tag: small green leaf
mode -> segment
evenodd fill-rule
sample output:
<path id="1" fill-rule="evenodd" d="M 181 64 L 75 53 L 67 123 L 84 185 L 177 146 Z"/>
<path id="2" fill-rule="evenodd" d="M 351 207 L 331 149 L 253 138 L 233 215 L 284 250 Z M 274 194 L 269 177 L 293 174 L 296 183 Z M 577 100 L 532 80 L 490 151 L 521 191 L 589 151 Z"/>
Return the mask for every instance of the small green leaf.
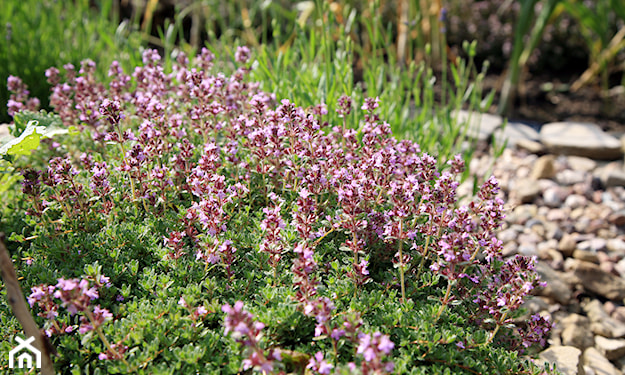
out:
<path id="1" fill-rule="evenodd" d="M 48 138 L 58 134 L 64 134 L 68 132 L 66 129 L 51 128 L 43 126 L 38 126 L 39 122 L 35 120 L 31 120 L 28 124 L 26 128 L 19 137 L 15 138 L 0 146 L 0 155 L 28 155 L 38 147 L 42 138 Z"/>

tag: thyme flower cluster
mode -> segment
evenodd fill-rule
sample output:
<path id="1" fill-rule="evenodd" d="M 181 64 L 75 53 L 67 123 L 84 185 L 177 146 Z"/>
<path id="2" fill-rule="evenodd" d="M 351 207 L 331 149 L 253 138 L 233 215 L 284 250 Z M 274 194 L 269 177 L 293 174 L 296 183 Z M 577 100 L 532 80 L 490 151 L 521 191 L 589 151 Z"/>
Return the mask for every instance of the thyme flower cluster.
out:
<path id="1" fill-rule="evenodd" d="M 215 70 L 215 56 L 206 48 L 192 61 L 180 52 L 170 72 L 166 72 L 156 51 L 145 51 L 142 65 L 128 76 L 116 61 L 111 66 L 107 85 L 96 81 L 94 63 L 86 60 L 77 71 L 73 65 L 49 69 L 46 75 L 53 86 L 50 102 L 65 124 L 79 127 L 90 144 L 89 151 L 55 155 L 44 169 L 24 171 L 23 193 L 32 199 L 27 213 L 40 222 L 61 218 L 58 230 L 88 230 L 121 217 L 162 218 L 154 230 L 165 249 L 163 257 L 171 267 L 199 268 L 203 279 L 227 280 L 220 309 L 192 308 L 181 295 L 179 306 L 189 309 L 194 328 L 214 314 L 223 314 L 224 332 L 247 349 L 240 367 L 274 373 L 286 369 L 278 342 L 269 338 L 276 328 L 270 321 L 257 321 L 241 300 L 249 290 L 238 290 L 236 281 L 250 274 L 250 267 L 267 274 L 266 283 L 289 291 L 288 308 L 315 326 L 300 339 L 310 347 L 306 366 L 315 373 L 329 374 L 345 366 L 365 374 L 394 372 L 394 357 L 423 339 L 403 340 L 399 333 L 421 324 L 396 321 L 395 327 L 371 321 L 368 311 L 355 311 L 349 304 L 376 290 L 402 309 L 422 299 L 436 300 L 436 308 L 425 318 L 435 324 L 464 309 L 468 324 L 491 333 L 486 343 L 462 341 L 453 346 L 464 349 L 490 344 L 502 330 L 517 338 L 505 349 L 521 351 L 543 341 L 550 323 L 535 315 L 524 328 L 510 326 L 514 314 L 538 283 L 532 259 L 521 256 L 505 260 L 496 233 L 505 214 L 496 179 L 487 179 L 469 205 L 458 206 L 457 187 L 465 163 L 459 156 L 443 165 L 412 141 L 394 139 L 390 126 L 376 114 L 379 98 L 368 98 L 360 106 L 363 122 L 347 126 L 347 119 L 357 105 L 346 95 L 337 100 L 337 112 L 345 121 L 341 127 L 323 122 L 328 110 L 324 103 L 306 109 L 261 91 L 258 83 L 248 83 L 250 50 L 240 46 L 235 55 L 237 66 L 231 77 Z M 57 298 L 70 314 L 88 311 L 94 318 L 81 321 L 81 334 L 119 318 L 92 304 L 101 281 L 92 286 L 85 281 L 59 279 L 57 286 L 35 286 L 28 302 L 39 306 L 41 316 L 51 320 L 58 314 Z M 19 78 L 10 77 L 9 88 L 16 92 L 10 104 L 15 110 L 31 105 Z M 124 338 L 99 359 L 124 359 Z M 255 297 L 244 301 L 249 308 L 256 306 Z M 123 306 L 124 297 L 110 303 Z M 253 233 L 253 240 L 246 239 L 244 233 Z M 425 299 L 423 290 L 434 293 Z M 155 298 L 157 291 L 143 298 Z M 49 333 L 70 329 L 61 327 Z"/>

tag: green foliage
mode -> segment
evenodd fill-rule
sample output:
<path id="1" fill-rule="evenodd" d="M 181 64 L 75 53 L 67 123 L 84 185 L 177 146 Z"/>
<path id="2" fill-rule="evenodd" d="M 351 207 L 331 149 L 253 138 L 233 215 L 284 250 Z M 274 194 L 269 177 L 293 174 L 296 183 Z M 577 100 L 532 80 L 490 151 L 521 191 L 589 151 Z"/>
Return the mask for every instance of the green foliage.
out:
<path id="1" fill-rule="evenodd" d="M 220 36 L 212 35 L 212 50 L 220 56 L 211 72 L 200 72 L 192 79 L 168 56 L 161 71 L 150 51 L 144 55 L 143 80 L 123 87 L 132 94 L 104 90 L 98 81 L 74 87 L 57 110 L 65 116 L 62 120 L 44 113 L 17 113 L 13 141 L 2 146 L 6 154 L 24 154 L 19 161 L 25 175 L 22 191 L 10 184 L 0 204 L 2 228 L 10 234 L 12 257 L 26 295 L 35 288 L 74 279 L 98 285 L 98 295 L 86 309 L 71 313 L 64 302 L 54 319 L 45 316 L 43 303 L 33 302 L 37 322 L 47 330 L 60 356 L 54 359 L 57 369 L 69 374 L 102 373 L 172 374 L 185 373 L 244 373 L 244 361 L 250 358 L 250 341 L 257 340 L 260 356 L 280 348 L 282 359 L 276 367 L 287 373 L 310 374 L 306 367 L 317 352 L 325 353 L 338 374 L 352 374 L 370 361 L 358 353 L 360 334 L 381 333 L 395 344 L 383 359 L 394 361 L 396 373 L 425 374 L 540 374 L 544 369 L 519 356 L 508 340 L 517 332 L 506 317 L 482 324 L 478 305 L 470 298 L 459 298 L 464 291 L 476 292 L 486 284 L 452 280 L 429 267 L 442 258 L 432 249 L 440 238 L 425 239 L 426 215 L 418 214 L 398 226 L 421 226 L 417 237 L 381 240 L 379 220 L 392 220 L 388 179 L 401 178 L 400 187 L 413 181 L 384 163 L 375 166 L 373 200 L 361 199 L 351 211 L 336 189 L 348 188 L 337 175 L 361 167 L 343 156 L 348 141 L 355 155 L 375 153 L 382 158 L 383 150 L 410 155 L 404 169 L 420 174 L 409 148 L 414 144 L 391 141 L 383 120 L 388 120 L 397 135 L 420 142 L 423 150 L 440 156 L 438 171 L 466 137 L 465 130 L 451 111 L 465 106 L 485 111 L 493 97 L 483 99 L 479 84 L 485 72 L 477 72 L 471 60 L 475 53 L 475 42 L 464 45 L 470 60 L 459 59 L 444 67 L 442 99 L 434 93 L 437 61 L 428 46 L 425 60 L 404 64 L 391 52 L 382 52 L 394 36 L 377 14 L 381 6 L 344 3 L 338 12 L 328 12 L 329 3 L 318 1 L 312 9 L 297 11 L 268 1 L 254 7 L 263 20 L 258 39 L 265 43 L 252 53 L 256 62 L 248 66 L 233 46 L 250 40 L 251 26 L 243 19 L 241 35 L 222 17 Z M 324 182 L 304 182 L 302 175 L 329 161 L 336 163 L 323 179 L 337 179 L 314 197 L 314 235 L 300 236 L 297 220 L 302 220 L 302 193 Z M 224 306 L 244 301 L 244 309 L 265 325 L 258 337 L 243 340 L 228 330 Z M 274 103 L 258 112 L 252 109 L 256 80 L 278 100 L 286 98 L 305 108 L 294 117 L 274 120 Z M 310 248 L 314 262 L 306 277 L 316 278 L 315 294 L 302 300 L 301 274 L 297 275 L 298 245 Z M 423 177 L 419 186 L 441 192 L 427 203 L 423 193 L 411 201 L 413 208 L 422 203 L 452 210 L 444 183 Z M 18 327 L 4 298 L 0 303 L 0 348 L 10 348 Z M 29 155 L 44 136 L 55 134 L 57 126 L 82 129 L 70 142 Z M 264 248 L 270 235 L 267 216 L 280 200 L 276 220 L 281 236 L 271 245 L 284 247 L 276 255 Z M 324 326 L 305 304 L 316 297 L 334 305 Z M 251 133 L 261 128 L 278 139 L 265 156 L 267 142 L 254 143 Z M 369 55 L 361 82 L 355 84 L 354 54 Z M 160 32 L 165 50 L 172 50 L 177 29 L 170 25 Z M 330 333 L 316 330 L 354 326 L 353 336 L 333 339 Z M 344 228 L 348 211 L 367 224 L 361 231 Z M 344 93 L 355 102 L 350 114 L 336 114 Z M 356 26 L 368 39 L 368 48 L 355 42 L 351 33 Z M 97 305 L 111 314 L 96 325 L 92 318 Z M 394 262 L 394 252 L 402 247 L 410 259 Z M 198 211 L 218 202 L 216 210 L 197 218 Z M 207 109 L 209 103 L 218 105 L 215 113 L 192 114 Z M 364 263 L 369 263 L 369 276 L 355 272 Z M 456 265 L 468 273 L 478 270 L 465 262 Z M 108 58 L 98 57 L 98 71 L 108 66 Z M 319 123 L 324 132 L 301 130 Z M 235 2 L 218 5 L 239 12 Z M 186 155 L 183 150 L 186 141 L 196 146 Z M 295 133 L 286 136 L 273 121 Z M 0 357 L 0 369 L 7 369 L 7 358 Z M 146 99 L 154 99 L 159 105 L 145 107 Z M 223 247 L 229 243 L 237 248 L 230 254 Z M 219 74 L 237 72 L 223 81 Z M 96 327 L 84 330 L 87 319 Z M 452 233 L 442 223 L 439 232 Z M 356 110 L 365 102 L 370 109 Z M 327 115 L 318 105 L 327 104 Z M 120 84 L 121 74 L 111 78 Z M 78 103 L 87 95 L 90 103 Z"/>
<path id="2" fill-rule="evenodd" d="M 9 230 L 14 265 L 41 324 L 60 353 L 54 364 L 65 373 L 127 373 L 150 374 L 201 373 L 241 373 L 252 352 L 262 357 L 278 348 L 285 355 L 273 369 L 301 375 L 318 351 L 341 373 L 355 373 L 349 362 L 365 370 L 372 361 L 359 352 L 366 335 L 377 333 L 394 344 L 377 354 L 380 361 L 393 361 L 398 373 L 538 374 L 544 371 L 515 352 L 521 340 L 509 310 L 488 321 L 474 297 L 496 299 L 481 292 L 506 265 L 502 259 L 480 264 L 476 254 L 487 249 L 470 238 L 484 235 L 490 239 L 502 206 L 493 199 L 494 185 L 483 188 L 471 214 L 457 228 L 474 227 L 465 246 L 476 251 L 470 260 L 446 265 L 436 249 L 444 235 L 455 235 L 450 220 L 463 212 L 454 210 L 454 181 L 462 170 L 460 157 L 451 163 L 452 173 L 438 180 L 436 160 L 418 154 L 415 143 L 393 139 L 384 121 L 375 113 L 377 103 L 372 97 L 348 107 L 365 107 L 362 123 L 349 124 L 359 130 L 322 128 L 325 113 L 309 114 L 285 101 L 277 108 L 255 109 L 270 96 L 258 92 L 250 77 L 244 48 L 237 50 L 237 64 L 243 64 L 232 79 L 220 75 L 219 63 L 189 79 L 190 67 L 172 64 L 172 74 L 165 76 L 153 51 L 145 52 L 146 66 L 138 67 L 136 77 L 118 97 L 132 98 L 123 103 L 108 99 L 119 81 L 107 88 L 99 84 L 69 86 L 75 97 L 90 93 L 98 104 L 85 109 L 68 99 L 58 111 L 69 119 L 100 112 L 89 124 L 75 123 L 82 132 L 45 156 L 50 159 L 42 166 L 36 162 L 41 153 L 21 156 L 27 169 L 21 191 L 14 185 L 2 204 L 2 225 Z M 88 297 L 87 302 L 74 312 L 54 294 L 49 300 L 37 299 L 37 290 L 69 282 L 97 287 L 97 296 L 85 287 L 77 298 Z M 239 302 L 263 328 L 243 341 L 234 332 L 225 307 Z M 16 115 L 17 126 L 41 136 L 58 123 L 54 115 L 27 113 Z M 19 328 L 13 318 L 3 319 L 0 346 L 8 348 Z M 408 214 L 394 238 L 380 233 L 395 224 L 393 210 L 404 203 Z M 345 190 L 361 186 L 372 199 L 351 199 Z M 535 281 L 528 267 L 517 267 L 509 275 Z M 434 270 L 448 270 L 484 276 L 473 281 Z M 339 175 L 348 171 L 361 178 L 350 185 Z M 218 103 L 217 112 L 201 112 L 204 103 Z M 0 316 L 12 316 L 4 299 L 0 304 Z M 140 99 L 149 96 L 160 104 L 146 107 Z M 406 259 L 396 263 L 394 253 L 403 247 Z M 183 91 L 201 82 L 208 86 L 194 91 Z M 431 219 L 419 209 L 432 204 Z M 327 316 L 315 311 L 321 302 L 328 310 Z M 205 53 L 196 65 L 214 61 Z M 256 139 L 264 134 L 274 137 L 259 143 Z M 336 339 L 331 335 L 344 328 L 346 332 Z M 307 259 L 297 248 L 311 250 Z M 318 166 L 328 169 L 314 178 Z M 107 311 L 95 324 L 96 312 Z M 7 368 L 6 358 L 0 358 L 0 368 Z M 503 285 L 506 294 L 519 292 Z M 301 294 L 309 286 L 315 294 Z M 319 193 L 311 197 L 309 192 L 320 187 Z M 37 133 L 37 124 L 49 125 Z M 343 156 L 349 146 L 352 159 Z M 357 230 L 347 224 L 358 221 Z M 452 251 L 465 252 L 464 245 Z"/>
<path id="3" fill-rule="evenodd" d="M 495 91 L 484 95 L 481 87 L 489 63 L 484 64 L 481 71 L 474 66 L 475 45 L 470 43 L 464 46 L 468 59 L 454 58 L 447 55 L 445 36 L 434 27 L 430 36 L 420 29 L 422 21 L 438 22 L 439 13 L 431 15 L 411 2 L 404 2 L 409 8 L 409 19 L 420 21 L 410 25 L 406 33 L 410 35 L 402 57 L 398 52 L 395 2 L 369 2 L 345 1 L 333 2 L 318 0 L 295 5 L 285 1 L 257 2 L 195 2 L 187 6 L 180 6 L 175 25 L 179 30 L 171 33 L 182 35 L 182 18 L 194 13 L 206 19 L 207 47 L 217 55 L 234 55 L 233 45 L 252 45 L 256 67 L 252 72 L 253 79 L 261 83 L 263 89 L 279 98 L 288 98 L 297 105 L 307 107 L 324 103 L 330 108 L 335 108 L 340 97 L 346 94 L 361 103 L 366 97 L 380 97 L 379 113 L 391 126 L 396 137 L 417 141 L 425 150 L 446 159 L 462 151 L 469 159 L 472 148 L 461 147 L 470 138 L 465 123 L 461 123 L 451 114 L 463 109 L 486 112 L 492 103 Z M 331 110 L 327 117 L 329 123 L 342 124 L 355 129 L 364 117 L 356 111 L 344 119 Z"/>
<path id="4" fill-rule="evenodd" d="M 117 25 L 112 9 L 113 0 L 104 0 L 97 9 L 91 8 L 89 0 L 62 1 L 50 0 L 25 0 L 21 1 L 0 1 L 0 79 L 0 123 L 9 122 L 6 105 L 9 98 L 6 85 L 9 75 L 20 76 L 28 86 L 32 95 L 47 101 L 41 102 L 46 108 L 50 86 L 46 83 L 44 71 L 51 66 L 61 67 L 68 62 L 77 66 L 82 59 L 90 58 L 101 62 L 106 68 L 112 60 L 117 58 L 128 67 L 131 62 L 135 63 L 140 41 L 135 33 L 131 33 L 127 23 Z M 102 70 L 98 72 L 98 79 L 105 80 L 106 71 Z"/>

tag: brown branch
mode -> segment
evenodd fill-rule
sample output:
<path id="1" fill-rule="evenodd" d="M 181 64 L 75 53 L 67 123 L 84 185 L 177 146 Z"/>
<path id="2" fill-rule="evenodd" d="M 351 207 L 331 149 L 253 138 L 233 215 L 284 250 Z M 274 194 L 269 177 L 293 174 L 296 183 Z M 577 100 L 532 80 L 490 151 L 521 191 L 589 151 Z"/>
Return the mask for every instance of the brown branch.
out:
<path id="1" fill-rule="evenodd" d="M 4 243 L 5 238 L 4 233 L 0 233 L 0 272 L 6 288 L 8 300 L 14 315 L 22 326 L 26 337 L 35 337 L 33 345 L 41 352 L 41 375 L 54 375 L 55 371 L 49 354 L 57 354 L 54 348 L 36 324 L 31 314 L 21 289 L 10 257 Z"/>

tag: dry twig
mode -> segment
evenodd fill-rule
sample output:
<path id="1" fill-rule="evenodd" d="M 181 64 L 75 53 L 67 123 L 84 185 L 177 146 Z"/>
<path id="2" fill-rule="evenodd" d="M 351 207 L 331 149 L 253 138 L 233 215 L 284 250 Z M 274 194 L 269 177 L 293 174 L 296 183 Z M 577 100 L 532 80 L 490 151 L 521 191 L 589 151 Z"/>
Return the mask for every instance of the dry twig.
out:
<path id="1" fill-rule="evenodd" d="M 14 315 L 18 320 L 22 326 L 26 337 L 35 337 L 33 345 L 41 352 L 41 375 L 53 375 L 55 372 L 50 354 L 56 354 L 55 350 L 48 340 L 36 324 L 31 314 L 21 289 L 10 257 L 4 243 L 4 233 L 0 233 L 0 272 L 7 291 L 8 300 Z"/>

